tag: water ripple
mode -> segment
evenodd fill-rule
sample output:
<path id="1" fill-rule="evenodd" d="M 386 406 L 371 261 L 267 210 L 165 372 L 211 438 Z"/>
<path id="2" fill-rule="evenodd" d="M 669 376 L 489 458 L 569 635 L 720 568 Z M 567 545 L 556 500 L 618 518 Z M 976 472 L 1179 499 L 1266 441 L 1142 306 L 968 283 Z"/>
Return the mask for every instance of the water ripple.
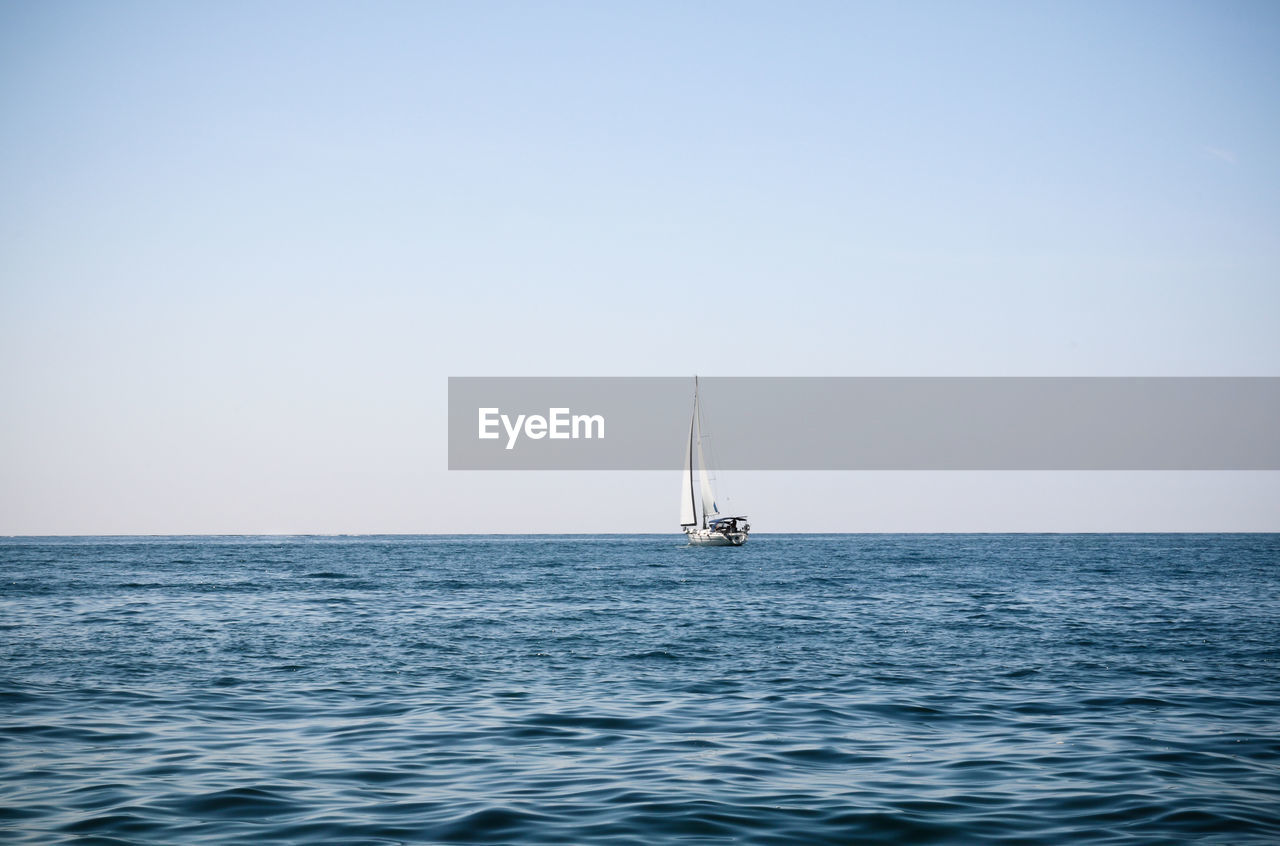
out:
<path id="1" fill-rule="evenodd" d="M 664 537 L 621 537 L 606 546 L 580 537 L 160 538 L 0 539 L 0 838 L 14 843 L 649 843 L 1150 842 L 1272 843 L 1280 841 L 1280 543 L 1278 536 L 763 536 L 741 549 L 691 551 Z"/>

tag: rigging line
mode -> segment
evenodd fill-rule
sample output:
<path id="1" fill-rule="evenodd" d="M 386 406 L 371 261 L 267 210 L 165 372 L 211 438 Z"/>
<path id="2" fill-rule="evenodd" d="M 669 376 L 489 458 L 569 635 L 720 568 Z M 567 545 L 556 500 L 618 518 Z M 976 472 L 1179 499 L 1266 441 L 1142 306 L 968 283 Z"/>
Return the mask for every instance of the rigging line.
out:
<path id="1" fill-rule="evenodd" d="M 707 466 L 706 474 L 709 480 L 719 482 L 718 470 L 721 465 L 718 458 L 718 453 L 715 448 L 714 433 L 704 431 L 703 424 L 701 402 L 699 397 L 698 409 L 699 421 L 699 433 L 700 443 L 705 441 L 704 448 L 705 462 Z M 718 489 L 716 499 L 728 502 L 730 498 L 723 489 Z"/>

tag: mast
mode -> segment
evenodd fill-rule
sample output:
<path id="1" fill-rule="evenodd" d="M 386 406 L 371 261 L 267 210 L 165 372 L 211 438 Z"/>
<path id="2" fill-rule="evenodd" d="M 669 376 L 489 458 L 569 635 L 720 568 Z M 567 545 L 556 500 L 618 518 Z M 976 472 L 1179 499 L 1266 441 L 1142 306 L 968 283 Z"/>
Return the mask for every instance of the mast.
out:
<path id="1" fill-rule="evenodd" d="M 686 476 L 682 478 L 682 488 L 687 489 L 687 502 L 683 489 L 681 495 L 681 526 L 686 527 L 696 526 L 698 522 L 693 482 L 693 467 L 694 431 L 697 413 L 696 382 L 695 376 L 695 402 L 690 424 L 689 437 L 686 447 L 685 466 Z"/>
<path id="2" fill-rule="evenodd" d="M 696 498 L 695 500 L 693 481 L 693 464 L 691 459 L 688 462 L 689 479 L 689 483 L 688 487 L 689 491 L 691 510 L 695 523 L 690 525 L 696 524 L 697 519 Z M 692 455 L 694 432 L 694 420 L 697 416 L 695 411 L 695 418 L 691 418 L 689 449 L 689 453 L 690 459 Z M 696 389 L 695 391 L 695 408 L 696 410 Z"/>
<path id="3" fill-rule="evenodd" d="M 695 389 L 693 419 L 691 423 L 691 448 L 692 442 L 694 421 L 699 419 L 699 394 L 698 377 L 695 373 Z M 698 454 L 700 467 L 701 479 L 705 481 L 705 469 L 702 458 L 701 432 L 699 427 L 698 438 Z M 692 461 L 690 461 L 690 492 L 691 500 L 694 499 L 692 482 L 693 476 Z M 701 523 L 703 529 L 707 529 L 705 501 L 704 504 Z M 695 519 L 697 514 L 696 505 L 696 499 L 695 504 Z"/>

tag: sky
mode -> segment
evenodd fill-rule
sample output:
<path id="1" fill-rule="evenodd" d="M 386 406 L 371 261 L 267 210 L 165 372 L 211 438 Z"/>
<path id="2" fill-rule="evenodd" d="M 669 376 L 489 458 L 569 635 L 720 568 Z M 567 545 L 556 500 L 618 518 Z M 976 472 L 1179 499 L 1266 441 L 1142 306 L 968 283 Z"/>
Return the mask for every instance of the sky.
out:
<path id="1" fill-rule="evenodd" d="M 1280 7 L 1273 2 L 511 3 L 0 3 L 0 534 L 678 531 L 678 480 L 670 474 L 449 472 L 446 468 L 446 378 L 459 376 L 1278 376 L 1280 367 Z M 759 531 L 1280 531 L 1280 473 L 835 473 L 723 473 L 722 480 Z"/>

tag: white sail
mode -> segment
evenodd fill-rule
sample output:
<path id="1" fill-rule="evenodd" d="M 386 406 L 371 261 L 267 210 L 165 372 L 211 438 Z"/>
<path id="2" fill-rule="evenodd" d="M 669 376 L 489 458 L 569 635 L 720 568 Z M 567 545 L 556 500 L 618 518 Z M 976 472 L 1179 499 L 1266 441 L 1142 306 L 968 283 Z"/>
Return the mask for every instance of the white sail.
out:
<path id="1" fill-rule="evenodd" d="M 681 526 L 695 526 L 697 522 L 695 511 L 692 472 L 693 424 L 691 419 L 690 434 L 686 449 L 684 464 L 684 470 L 682 474 L 681 499 Z"/>
<path id="2" fill-rule="evenodd" d="M 698 465 L 702 504 L 703 522 L 704 527 L 708 521 L 718 516 L 718 509 L 706 467 L 701 439 L 701 433 L 699 432 L 697 441 Z"/>

